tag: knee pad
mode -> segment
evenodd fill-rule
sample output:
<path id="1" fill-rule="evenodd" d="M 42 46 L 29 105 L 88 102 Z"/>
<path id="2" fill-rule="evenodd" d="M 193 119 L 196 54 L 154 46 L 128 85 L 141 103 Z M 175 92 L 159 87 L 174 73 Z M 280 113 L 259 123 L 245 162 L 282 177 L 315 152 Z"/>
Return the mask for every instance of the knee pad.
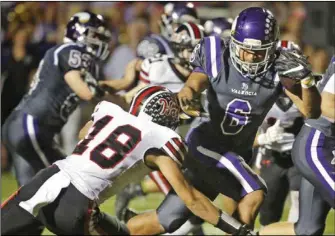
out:
<path id="1" fill-rule="evenodd" d="M 312 222 L 308 222 L 308 224 L 302 224 L 298 219 L 298 222 L 294 224 L 294 228 L 296 235 L 322 235 L 324 231 L 325 225 L 320 224 L 320 225 L 317 224 Z"/>
<path id="2" fill-rule="evenodd" d="M 162 203 L 158 208 L 156 212 L 160 223 L 163 227 L 165 231 L 166 232 L 171 233 L 173 232 L 183 225 L 192 215 L 192 214 L 188 208 L 187 208 L 183 202 L 177 195 L 174 191 L 170 191 L 169 193 Z"/>
<path id="3" fill-rule="evenodd" d="M 179 214 L 176 212 L 169 212 L 169 214 L 164 214 L 164 211 L 157 211 L 158 218 L 160 223 L 163 227 L 166 233 L 172 233 L 178 229 L 187 221 L 188 217 L 186 215 L 186 217 L 181 214 Z"/>
<path id="4" fill-rule="evenodd" d="M 177 218 L 170 216 L 170 217 L 165 219 L 165 220 L 160 221 L 160 223 L 163 227 L 166 233 L 172 233 L 181 227 L 186 221 L 186 219 Z M 160 220 L 160 217 L 159 218 Z"/>

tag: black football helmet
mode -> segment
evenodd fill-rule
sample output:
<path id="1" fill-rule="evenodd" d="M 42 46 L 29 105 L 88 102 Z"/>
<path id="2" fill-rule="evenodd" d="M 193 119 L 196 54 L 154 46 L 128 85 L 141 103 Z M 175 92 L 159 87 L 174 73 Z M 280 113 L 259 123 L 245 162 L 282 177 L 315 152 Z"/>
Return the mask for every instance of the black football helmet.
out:
<path id="1" fill-rule="evenodd" d="M 111 38 L 111 33 L 107 27 L 106 23 L 104 19 L 101 15 L 92 13 L 87 11 L 85 12 L 79 12 L 73 15 L 67 25 L 65 31 L 64 42 L 74 42 L 79 43 L 85 45 L 88 52 L 94 56 L 104 61 L 108 56 L 110 52 L 109 49 L 109 42 Z"/>
<path id="2" fill-rule="evenodd" d="M 130 113 L 136 116 L 145 117 L 155 123 L 169 128 L 174 130 L 178 127 L 179 123 L 179 119 L 180 107 L 177 98 L 171 91 L 164 87 L 160 86 L 147 86 L 136 93 L 131 102 L 129 112 Z"/>

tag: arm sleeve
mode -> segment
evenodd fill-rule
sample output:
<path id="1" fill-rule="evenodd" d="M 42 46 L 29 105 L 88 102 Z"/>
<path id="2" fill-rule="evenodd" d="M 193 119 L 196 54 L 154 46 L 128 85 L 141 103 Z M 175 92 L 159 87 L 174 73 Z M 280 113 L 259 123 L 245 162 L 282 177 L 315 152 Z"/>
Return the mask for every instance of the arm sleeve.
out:
<path id="1" fill-rule="evenodd" d="M 141 68 L 139 76 L 139 79 L 145 83 L 150 84 L 149 74 L 150 68 L 150 62 L 148 58 L 144 60 L 143 61 L 141 65 Z"/>
<path id="2" fill-rule="evenodd" d="M 186 146 L 183 141 L 180 137 L 174 137 L 167 141 L 161 148 L 161 149 L 165 154 L 169 156 L 180 166 L 182 166 L 185 156 L 187 151 Z"/>
<path id="3" fill-rule="evenodd" d="M 190 63 L 194 68 L 193 72 L 199 72 L 207 74 L 206 73 L 206 71 L 204 53 L 205 48 L 204 47 L 204 39 L 202 39 L 194 48 L 192 54 L 190 58 Z"/>
<path id="4" fill-rule="evenodd" d="M 207 75 L 210 81 L 216 78 L 223 66 L 223 53 L 225 45 L 221 38 L 216 36 L 210 36 L 202 39 L 199 44 L 195 46 L 190 59 L 190 63 L 194 68 L 193 72 L 198 72 L 203 73 Z"/>

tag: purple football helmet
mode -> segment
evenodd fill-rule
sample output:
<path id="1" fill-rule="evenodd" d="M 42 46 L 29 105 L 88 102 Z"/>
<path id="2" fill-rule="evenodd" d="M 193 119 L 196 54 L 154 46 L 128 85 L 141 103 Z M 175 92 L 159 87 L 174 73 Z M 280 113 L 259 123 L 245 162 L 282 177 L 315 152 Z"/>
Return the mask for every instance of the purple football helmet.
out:
<path id="1" fill-rule="evenodd" d="M 163 36 L 169 39 L 172 35 L 175 29 L 181 24 L 187 22 L 192 22 L 197 24 L 200 22 L 195 8 L 194 7 L 192 3 L 177 3 L 173 4 L 169 3 L 170 4 L 167 4 L 164 10 L 164 14 L 162 14 L 160 23 L 161 33 Z"/>
<path id="2" fill-rule="evenodd" d="M 230 48 L 230 57 L 235 68 L 243 75 L 252 78 L 264 74 L 272 64 L 275 58 L 276 46 L 279 36 L 279 28 L 276 20 L 271 12 L 267 9 L 256 7 L 252 7 L 244 10 L 236 17 L 232 25 Z M 240 58 L 240 49 L 248 52 L 252 51 L 253 53 L 263 55 L 262 59 L 256 62 L 247 62 Z"/>
<path id="3" fill-rule="evenodd" d="M 90 12 L 80 12 L 73 15 L 68 23 L 66 27 L 65 32 L 64 42 L 74 42 L 86 45 L 86 50 L 91 54 L 96 57 L 104 61 L 108 56 L 110 52 L 109 49 L 109 42 L 111 38 L 111 33 L 107 27 L 104 18 L 100 15 L 95 14 Z"/>
<path id="4" fill-rule="evenodd" d="M 207 20 L 204 25 L 204 29 L 207 36 L 218 36 L 223 38 L 229 36 L 230 36 L 232 23 L 232 19 L 228 19 L 223 17 L 218 17 L 220 18 L 216 18 L 209 20 Z"/>

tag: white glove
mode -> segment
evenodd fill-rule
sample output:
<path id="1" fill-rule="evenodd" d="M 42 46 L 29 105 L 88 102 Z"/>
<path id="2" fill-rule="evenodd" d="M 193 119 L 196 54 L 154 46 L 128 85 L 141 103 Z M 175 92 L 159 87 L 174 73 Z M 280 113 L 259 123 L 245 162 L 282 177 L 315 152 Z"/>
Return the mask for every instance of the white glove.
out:
<path id="1" fill-rule="evenodd" d="M 269 127 L 265 133 L 261 134 L 258 135 L 257 140 L 257 141 L 260 146 L 265 145 L 271 144 L 271 143 L 280 141 L 283 138 L 284 128 L 280 126 L 280 120 L 277 120 L 275 124 L 273 126 Z"/>

